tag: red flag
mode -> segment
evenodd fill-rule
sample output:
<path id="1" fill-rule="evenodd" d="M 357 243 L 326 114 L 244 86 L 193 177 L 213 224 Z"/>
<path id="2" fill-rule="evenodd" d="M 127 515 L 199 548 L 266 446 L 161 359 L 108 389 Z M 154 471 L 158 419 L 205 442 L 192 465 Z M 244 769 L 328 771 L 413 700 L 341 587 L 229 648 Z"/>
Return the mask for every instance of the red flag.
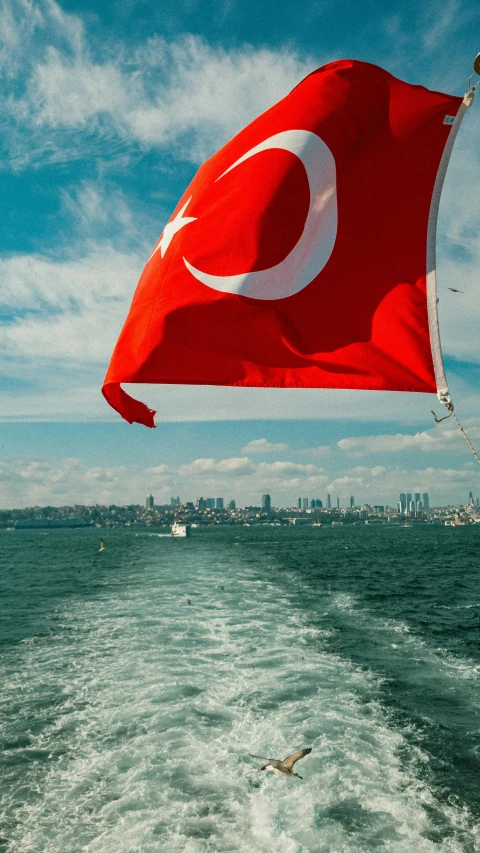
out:
<path id="1" fill-rule="evenodd" d="M 432 194 L 441 158 L 462 99 L 404 83 L 374 65 L 345 59 L 328 65 L 309 75 L 285 98 L 255 120 L 202 165 L 180 201 L 146 265 L 110 363 L 102 390 L 107 400 L 126 420 L 153 426 L 153 412 L 120 389 L 120 382 L 201 384 L 276 387 L 325 387 L 436 392 L 426 301 L 426 245 Z"/>

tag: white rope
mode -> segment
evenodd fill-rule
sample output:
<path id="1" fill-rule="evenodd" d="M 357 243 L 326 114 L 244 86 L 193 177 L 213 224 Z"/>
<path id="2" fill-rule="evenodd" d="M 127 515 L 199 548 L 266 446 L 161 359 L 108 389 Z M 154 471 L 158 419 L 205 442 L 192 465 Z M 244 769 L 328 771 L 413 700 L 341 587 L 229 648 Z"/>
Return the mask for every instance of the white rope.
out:
<path id="1" fill-rule="evenodd" d="M 436 414 L 432 409 L 432 414 L 436 423 L 439 423 L 453 416 L 458 426 L 470 448 L 471 451 L 479 463 L 480 465 L 480 458 L 478 454 L 464 429 L 457 416 L 454 410 L 453 404 L 450 399 L 450 401 L 445 403 L 446 408 L 449 410 L 449 414 L 441 418 L 437 418 Z"/>
<path id="2" fill-rule="evenodd" d="M 473 454 L 479 463 L 480 465 L 480 458 L 464 429 L 457 417 L 454 410 L 452 413 L 456 422 L 470 448 Z"/>

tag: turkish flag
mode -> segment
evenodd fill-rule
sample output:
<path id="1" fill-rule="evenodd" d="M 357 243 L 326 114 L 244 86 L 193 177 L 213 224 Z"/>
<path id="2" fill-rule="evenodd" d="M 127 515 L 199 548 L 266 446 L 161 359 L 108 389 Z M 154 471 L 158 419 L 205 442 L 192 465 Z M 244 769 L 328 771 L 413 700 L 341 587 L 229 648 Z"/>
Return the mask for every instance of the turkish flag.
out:
<path id="1" fill-rule="evenodd" d="M 171 383 L 279 387 L 323 387 L 436 392 L 426 301 L 426 244 L 432 194 L 440 160 L 462 99 L 404 83 L 376 66 L 346 59 L 328 65 L 310 74 L 285 98 L 255 120 L 203 164 L 184 193 L 144 269 L 106 375 L 103 392 L 108 402 L 128 421 L 154 426 L 153 411 L 126 395 L 119 383 Z"/>

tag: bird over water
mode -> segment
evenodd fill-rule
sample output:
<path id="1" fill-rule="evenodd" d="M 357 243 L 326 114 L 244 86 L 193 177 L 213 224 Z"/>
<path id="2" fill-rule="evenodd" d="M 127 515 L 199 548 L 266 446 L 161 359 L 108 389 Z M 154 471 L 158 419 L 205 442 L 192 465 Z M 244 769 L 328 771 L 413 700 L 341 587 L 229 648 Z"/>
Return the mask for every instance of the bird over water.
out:
<path id="1" fill-rule="evenodd" d="M 300 775 L 296 773 L 291 769 L 295 763 L 305 756 L 312 752 L 312 748 L 307 748 L 296 752 L 286 757 L 283 761 L 275 759 L 267 759 L 267 763 L 259 769 L 263 771 L 270 770 L 278 774 L 290 777 L 294 776 L 298 778 L 303 779 Z M 250 754 L 252 758 L 264 758 L 260 756 Z"/>

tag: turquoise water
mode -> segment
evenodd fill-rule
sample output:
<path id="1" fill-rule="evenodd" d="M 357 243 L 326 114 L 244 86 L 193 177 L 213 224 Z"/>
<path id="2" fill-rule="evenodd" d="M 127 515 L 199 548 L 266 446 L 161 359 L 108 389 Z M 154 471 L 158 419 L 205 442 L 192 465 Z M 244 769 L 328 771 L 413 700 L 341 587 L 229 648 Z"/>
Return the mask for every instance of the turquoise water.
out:
<path id="1" fill-rule="evenodd" d="M 1 708 L 2 760 L 0 848 L 4 853 L 129 853 L 159 851 L 171 853 L 271 853 L 368 853 L 379 849 L 399 853 L 474 851 L 480 849 L 480 633 L 479 528 L 371 529 L 358 527 L 337 529 L 227 528 L 197 530 L 186 540 L 131 530 L 99 531 L 0 532 L 1 580 Z M 314 750 L 296 766 L 304 781 L 262 773 L 248 753 L 281 758 L 306 745 Z M 100 534 L 107 550 L 97 553 Z"/>

